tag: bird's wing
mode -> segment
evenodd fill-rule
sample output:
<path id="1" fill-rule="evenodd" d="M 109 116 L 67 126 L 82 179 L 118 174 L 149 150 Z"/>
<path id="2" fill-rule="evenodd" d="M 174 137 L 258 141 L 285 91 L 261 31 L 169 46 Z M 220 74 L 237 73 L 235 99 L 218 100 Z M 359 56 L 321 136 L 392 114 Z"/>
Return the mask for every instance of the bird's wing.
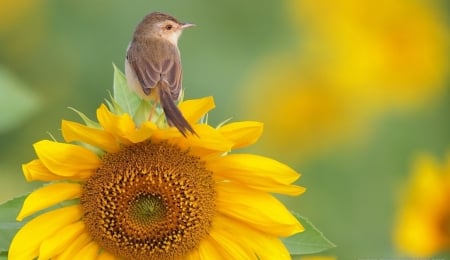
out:
<path id="1" fill-rule="evenodd" d="M 137 44 L 132 44 L 128 49 L 126 58 L 129 64 L 133 70 L 141 86 L 144 93 L 148 95 L 150 94 L 152 88 L 156 87 L 156 83 L 160 80 L 160 74 L 161 69 L 159 65 L 151 62 L 142 55 L 137 55 L 143 51 L 138 49 L 142 47 Z"/>
<path id="2" fill-rule="evenodd" d="M 181 65 L 178 52 L 169 59 L 166 59 L 164 63 L 162 65 L 162 79 L 166 81 L 168 84 L 170 89 L 170 93 L 173 100 L 178 100 L 181 92 L 182 86 L 182 72 Z"/>
<path id="3" fill-rule="evenodd" d="M 164 44 L 154 43 L 150 50 L 148 46 L 144 46 L 137 44 L 132 44 L 127 52 L 127 59 L 130 65 L 133 69 L 142 87 L 145 94 L 150 95 L 151 89 L 155 87 L 159 81 L 166 81 L 170 89 L 170 93 L 173 100 L 177 100 L 179 98 L 181 90 L 181 79 L 182 75 L 179 53 L 175 46 Z M 166 59 L 159 59 L 155 58 L 156 54 L 159 57 L 166 57 Z M 142 55 L 132 55 L 138 53 Z"/>

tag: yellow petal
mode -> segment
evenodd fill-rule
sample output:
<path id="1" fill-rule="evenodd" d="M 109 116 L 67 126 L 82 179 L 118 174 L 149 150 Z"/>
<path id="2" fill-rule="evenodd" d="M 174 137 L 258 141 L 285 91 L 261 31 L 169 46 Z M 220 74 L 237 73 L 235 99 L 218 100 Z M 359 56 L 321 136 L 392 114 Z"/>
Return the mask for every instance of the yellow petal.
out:
<path id="1" fill-rule="evenodd" d="M 146 121 L 137 129 L 127 134 L 124 138 L 133 143 L 138 143 L 146 140 L 149 139 L 157 128 L 157 126 L 152 122 Z"/>
<path id="2" fill-rule="evenodd" d="M 39 189 L 31 193 L 25 200 L 22 207 L 21 211 L 17 217 L 17 221 L 22 221 L 26 217 L 31 215 L 39 211 L 64 201 L 72 199 L 77 198 L 81 195 L 82 189 L 81 185 L 74 183 L 53 183 Z"/>
<path id="3" fill-rule="evenodd" d="M 200 254 L 200 251 L 198 250 L 193 250 L 190 254 L 186 256 L 186 260 L 195 260 L 210 259 L 208 258 L 202 258 Z"/>
<path id="4" fill-rule="evenodd" d="M 22 169 L 26 180 L 29 181 L 49 181 L 67 179 L 66 177 L 60 176 L 53 173 L 47 168 L 44 165 L 39 159 L 35 159 L 26 164 L 22 164 Z"/>
<path id="5" fill-rule="evenodd" d="M 59 143 L 47 140 L 43 140 L 33 144 L 38 157 L 45 166 L 47 168 L 54 173 L 61 176 L 79 178 L 86 178 L 91 176 L 94 170 L 99 167 L 101 161 L 95 153 L 83 147 L 71 144 Z"/>
<path id="6" fill-rule="evenodd" d="M 245 223 L 253 228 L 278 237 L 286 237 L 297 233 L 303 231 L 303 227 L 282 203 L 268 193 L 249 189 L 229 182 L 217 183 L 217 192 L 218 194 L 216 203 L 218 211 L 227 216 L 236 219 Z"/>
<path id="7" fill-rule="evenodd" d="M 230 151 L 233 143 L 228 140 L 221 135 L 217 130 L 205 124 L 192 125 L 198 136 L 193 135 L 189 135 L 186 137 L 182 136 L 177 129 L 173 128 L 161 129 L 155 130 L 151 138 L 154 140 L 166 140 L 173 144 L 178 145 L 182 149 L 188 149 L 192 152 L 198 149 L 212 151 L 218 151 L 221 153 Z"/>
<path id="8" fill-rule="evenodd" d="M 85 125 L 74 122 L 63 120 L 62 123 L 62 133 L 64 138 L 66 142 L 80 141 L 94 146 L 111 153 L 116 152 L 121 148 L 112 134 L 99 129 L 91 128 Z"/>
<path id="9" fill-rule="evenodd" d="M 232 259 L 232 256 L 228 255 L 222 250 L 220 250 L 220 246 L 209 236 L 202 240 L 197 250 L 194 250 L 190 255 L 189 254 L 187 259 L 190 260 L 199 260 L 220 259 Z"/>
<path id="10" fill-rule="evenodd" d="M 228 140 L 221 135 L 217 130 L 206 124 L 198 124 L 194 125 L 194 129 L 199 136 L 192 135 L 187 138 L 183 138 L 186 140 L 181 140 L 180 144 L 184 143 L 187 147 L 192 148 L 194 147 L 203 148 L 216 151 L 227 152 L 231 151 L 233 143 Z"/>
<path id="11" fill-rule="evenodd" d="M 78 221 L 63 228 L 58 231 L 53 235 L 47 239 L 43 241 L 40 247 L 39 255 L 39 259 L 50 259 L 59 254 L 69 247 L 76 239 L 78 237 L 84 232 L 86 232 L 84 222 L 82 221 Z"/>
<path id="12" fill-rule="evenodd" d="M 57 259 L 55 260 L 70 260 L 75 259 L 74 256 L 84 247 L 91 241 L 91 237 L 86 233 L 81 233 L 63 252 L 55 258 Z"/>
<path id="13" fill-rule="evenodd" d="M 97 259 L 98 260 L 114 260 L 117 258 L 114 255 L 106 251 L 102 251 L 99 255 Z"/>
<path id="14" fill-rule="evenodd" d="M 288 166 L 277 161 L 269 158 L 251 154 L 233 154 L 209 160 L 206 163 L 207 168 L 214 172 L 215 175 L 220 178 L 236 181 L 252 188 L 269 192 L 293 195 L 298 195 L 304 192 L 305 188 L 294 185 L 289 185 L 300 177 L 300 175 Z"/>
<path id="15" fill-rule="evenodd" d="M 234 143 L 233 148 L 234 149 L 245 147 L 254 143 L 259 139 L 263 131 L 263 124 L 259 122 L 251 121 L 246 121 L 242 122 L 238 122 L 227 124 L 218 128 L 218 131 L 228 139 Z"/>
<path id="16" fill-rule="evenodd" d="M 130 115 L 126 114 L 118 115 L 111 113 L 103 103 L 97 110 L 97 118 L 99 122 L 105 131 L 117 137 L 122 143 L 127 144 L 131 143 L 127 138 L 127 136 L 134 132 L 137 129 L 134 122 Z"/>
<path id="17" fill-rule="evenodd" d="M 80 250 L 74 257 L 73 259 L 97 259 L 99 252 L 99 245 L 95 242 L 93 241 L 89 243 L 82 248 Z"/>
<path id="18" fill-rule="evenodd" d="M 221 254 L 225 256 L 227 255 L 232 256 L 228 259 L 257 259 L 257 257 L 246 245 L 240 244 L 236 238 L 236 234 L 230 234 L 225 230 L 218 228 L 213 227 L 210 232 L 210 236 L 216 243 L 216 248 L 224 253 Z"/>
<path id="19" fill-rule="evenodd" d="M 187 121 L 191 124 L 194 124 L 198 122 L 204 115 L 215 107 L 214 101 L 213 97 L 209 96 L 210 97 L 199 98 L 201 99 L 188 100 L 181 102 L 178 107 Z"/>
<path id="20" fill-rule="evenodd" d="M 38 216 L 23 226 L 16 234 L 11 243 L 9 251 L 9 259 L 13 260 L 18 259 L 33 259 L 38 256 L 39 251 L 38 251 L 41 244 L 45 239 L 51 236 L 57 231 L 79 220 L 82 215 L 82 211 L 79 205 L 75 205 L 54 210 Z"/>
<path id="21" fill-rule="evenodd" d="M 262 232 L 252 228 L 244 223 L 240 221 L 235 220 L 226 217 L 220 214 L 218 214 L 215 219 L 215 228 L 225 230 L 231 234 L 243 234 L 235 237 L 236 241 L 252 249 L 259 259 L 287 259 L 291 259 L 288 251 L 284 245 L 279 238 Z"/>

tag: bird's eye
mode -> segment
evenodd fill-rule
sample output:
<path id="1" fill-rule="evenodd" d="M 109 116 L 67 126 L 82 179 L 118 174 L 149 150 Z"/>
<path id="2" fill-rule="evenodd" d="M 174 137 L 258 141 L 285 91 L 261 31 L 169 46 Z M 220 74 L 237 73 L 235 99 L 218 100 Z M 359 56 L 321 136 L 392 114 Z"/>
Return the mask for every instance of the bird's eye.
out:
<path id="1" fill-rule="evenodd" d="M 170 30 L 174 27 L 170 24 L 169 24 L 168 25 L 167 24 L 165 28 L 166 30 Z"/>

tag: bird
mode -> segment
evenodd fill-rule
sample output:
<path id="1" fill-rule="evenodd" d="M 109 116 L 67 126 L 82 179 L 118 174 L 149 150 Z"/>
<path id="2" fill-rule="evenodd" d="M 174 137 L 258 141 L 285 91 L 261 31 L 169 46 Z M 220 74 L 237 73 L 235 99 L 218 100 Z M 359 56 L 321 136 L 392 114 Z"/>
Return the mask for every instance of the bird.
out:
<path id="1" fill-rule="evenodd" d="M 184 29 L 194 26 L 192 23 L 184 23 L 179 21 L 170 15 L 159 12 L 152 12 L 145 16 L 142 20 L 136 27 L 126 52 L 125 65 L 125 73 L 128 86 L 145 100 L 151 100 L 161 105 L 167 121 L 170 126 L 176 127 L 181 134 L 185 137 L 189 134 L 197 135 L 197 134 L 178 108 L 176 104 L 181 98 L 182 90 L 182 69 L 180 53 L 178 46 L 178 40 Z"/>

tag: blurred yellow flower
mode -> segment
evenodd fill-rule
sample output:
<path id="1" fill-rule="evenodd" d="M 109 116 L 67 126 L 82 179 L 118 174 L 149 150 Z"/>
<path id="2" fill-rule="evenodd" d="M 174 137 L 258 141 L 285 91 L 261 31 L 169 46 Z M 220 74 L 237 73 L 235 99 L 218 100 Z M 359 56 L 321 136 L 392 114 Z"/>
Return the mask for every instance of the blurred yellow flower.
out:
<path id="1" fill-rule="evenodd" d="M 448 73 L 449 40 L 448 29 L 444 17 L 444 13 L 439 12 L 439 1 L 405 0 L 392 1 L 388 0 L 379 1 L 375 0 L 364 1 L 348 0 L 333 1 L 329 0 L 318 1 L 312 0 L 289 0 L 289 9 L 293 15 L 296 24 L 302 27 L 303 51 L 323 62 L 324 73 L 333 78 L 352 95 L 356 98 L 362 98 L 370 105 L 378 109 L 394 107 L 407 107 L 420 104 L 438 95 L 443 87 Z"/>
<path id="2" fill-rule="evenodd" d="M 21 19 L 25 18 L 28 14 L 36 8 L 40 1 L 32 0 L 2 0 L 0 7 L 0 32 L 5 31 L 11 28 L 14 24 L 18 23 Z"/>
<path id="3" fill-rule="evenodd" d="M 51 41 L 49 34 L 48 13 L 49 9 L 46 6 L 46 1 L 26 0 L 2 0 L 0 3 L 0 35 L 2 50 L 2 54 L 5 64 L 9 68 L 14 68 L 32 66 L 30 60 L 38 60 L 37 55 L 39 55 L 41 44 L 46 41 Z M 20 74 L 21 79 L 27 76 Z M 49 43 L 47 43 L 45 48 L 47 51 Z"/>
<path id="4" fill-rule="evenodd" d="M 406 191 L 404 199 L 398 213 L 394 236 L 395 243 L 399 251 L 410 256 L 417 257 L 424 257 L 431 256 L 446 250 L 450 250 L 450 153 L 444 162 L 441 166 L 431 155 L 423 155 L 416 160 L 414 169 Z"/>
<path id="5" fill-rule="evenodd" d="M 295 196 L 304 192 L 304 188 L 291 184 L 301 176 L 288 166 L 269 158 L 250 154 L 227 154 L 233 149 L 247 146 L 257 141 L 262 132 L 262 124 L 257 122 L 244 122 L 230 123 L 217 128 L 198 122 L 214 105 L 212 98 L 184 101 L 178 106 L 199 136 L 184 136 L 174 127 L 159 127 L 153 122 L 146 121 L 138 126 L 128 113 L 115 114 L 102 104 L 97 111 L 98 123 L 91 121 L 86 125 L 64 120 L 61 128 L 65 142 L 39 141 L 34 146 L 38 158 L 24 165 L 23 169 L 26 180 L 55 181 L 31 193 L 26 199 L 17 219 L 21 220 L 37 212 L 67 201 L 72 203 L 36 216 L 21 228 L 12 241 L 8 259 L 147 259 L 290 259 L 289 253 L 280 239 L 303 231 L 303 227 L 285 206 L 270 193 L 277 193 Z"/>
<path id="6" fill-rule="evenodd" d="M 266 122 L 266 138 L 261 143 L 274 153 L 305 159 L 309 156 L 334 146 L 346 138 L 358 142 L 370 133 L 370 123 L 388 110 L 396 108 L 408 108 L 425 103 L 438 95 L 445 85 L 448 69 L 448 29 L 434 2 L 415 0 L 384 1 L 332 0 L 288 0 L 288 6 L 293 18 L 301 44 L 297 44 L 293 49 L 268 55 L 266 62 L 261 62 L 244 85 L 246 90 L 242 104 L 251 116 Z"/>
<path id="7" fill-rule="evenodd" d="M 274 55 L 252 73 L 249 80 L 244 84 L 246 87 L 242 102 L 244 109 L 252 117 L 265 122 L 265 134 L 260 143 L 265 151 L 286 158 L 304 160 L 328 149 L 349 137 L 356 141 L 361 140 L 368 131 L 368 123 L 366 119 L 365 112 L 357 107 L 356 102 L 338 87 L 334 87 L 334 82 L 315 71 L 315 68 L 307 68 L 294 57 L 288 57 L 284 55 Z"/>

